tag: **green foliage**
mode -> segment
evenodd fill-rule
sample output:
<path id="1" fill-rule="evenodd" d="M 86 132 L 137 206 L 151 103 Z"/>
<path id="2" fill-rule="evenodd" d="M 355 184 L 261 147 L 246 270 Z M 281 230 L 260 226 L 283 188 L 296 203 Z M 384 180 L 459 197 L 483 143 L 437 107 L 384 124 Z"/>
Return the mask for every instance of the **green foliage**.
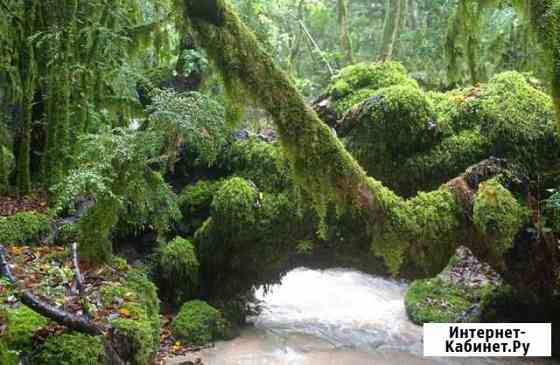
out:
<path id="1" fill-rule="evenodd" d="M 451 323 L 456 322 L 458 316 L 470 307 L 477 299 L 476 290 L 455 285 L 436 277 L 431 279 L 421 280 L 414 281 L 407 290 L 405 297 L 405 307 L 410 320 L 419 325 L 426 323 Z"/>
<path id="2" fill-rule="evenodd" d="M 166 143 L 170 166 L 175 163 L 176 157 L 171 157 L 180 153 L 179 148 L 184 145 L 194 159 L 191 163 L 196 166 L 212 166 L 222 152 L 228 140 L 229 130 L 225 126 L 225 110 L 218 102 L 206 95 L 196 92 L 185 94 L 177 93 L 171 90 L 153 90 L 152 103 L 149 108 L 150 116 L 150 128 L 163 132 L 168 140 Z"/>
<path id="3" fill-rule="evenodd" d="M 36 244 L 51 230 L 51 218 L 47 215 L 35 212 L 21 212 L 14 215 L 0 218 L 0 242 L 7 244 Z"/>
<path id="4" fill-rule="evenodd" d="M 520 205 L 512 194 L 508 190 L 503 187 L 496 178 L 481 184 L 475 199 L 474 206 L 473 220 L 475 224 L 489 239 L 492 245 L 492 250 L 501 256 L 512 247 L 515 236 L 523 224 L 527 222 L 529 215 L 528 210 Z"/>
<path id="5" fill-rule="evenodd" d="M 6 332 L 1 341 L 6 345 L 8 349 L 18 351 L 28 352 L 32 350 L 32 339 L 36 331 L 47 324 L 48 320 L 24 305 L 14 309 L 8 309 L 6 313 L 6 319 L 7 327 Z"/>
<path id="6" fill-rule="evenodd" d="M 163 286 L 167 289 L 167 295 L 176 303 L 182 303 L 189 299 L 193 298 L 197 294 L 199 281 L 198 277 L 199 271 L 199 263 L 196 254 L 195 248 L 191 242 L 180 237 L 176 237 L 175 239 L 168 243 L 161 246 L 160 249 L 158 263 Z"/>
<path id="7" fill-rule="evenodd" d="M 117 129 L 85 137 L 82 142 L 82 152 L 78 157 L 79 167 L 71 171 L 63 183 L 55 187 L 58 209 L 70 206 L 79 196 L 88 195 L 95 197 L 96 203 L 79 222 L 81 257 L 95 264 L 101 263 L 109 259 L 111 254 L 111 244 L 108 238 L 110 232 L 119 221 L 130 229 L 138 229 L 148 224 L 153 225 L 159 234 L 166 232 L 172 222 L 180 217 L 180 212 L 176 202 L 176 196 L 160 174 L 149 167 L 150 161 L 159 158 L 164 136 L 157 130 L 132 131 L 123 129 Z"/>
<path id="8" fill-rule="evenodd" d="M 59 335 L 53 335 L 48 338 L 41 348 L 40 352 L 32 359 L 32 365 L 100 365 L 104 364 L 104 358 L 105 354 L 103 340 L 101 337 L 95 337 L 89 336 L 79 333 L 74 333 L 70 332 Z"/>
<path id="9" fill-rule="evenodd" d="M 6 146 L 0 145 L 0 193 L 4 193 L 8 192 L 9 188 L 9 178 L 13 171 L 15 167 L 15 159 L 13 153 Z"/>
<path id="10" fill-rule="evenodd" d="M 228 331 L 228 324 L 219 310 L 216 309 L 205 302 L 198 300 L 184 303 L 180 311 L 172 322 L 172 332 L 175 337 L 194 345 L 203 345 L 213 341 L 225 338 Z"/>

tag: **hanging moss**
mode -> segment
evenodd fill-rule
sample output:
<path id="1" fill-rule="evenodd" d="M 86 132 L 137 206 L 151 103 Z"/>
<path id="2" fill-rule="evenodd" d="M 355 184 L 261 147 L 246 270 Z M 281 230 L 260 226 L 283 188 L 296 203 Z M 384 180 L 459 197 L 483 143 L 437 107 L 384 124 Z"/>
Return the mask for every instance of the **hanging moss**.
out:
<path id="1" fill-rule="evenodd" d="M 226 337 L 228 330 L 228 324 L 221 313 L 216 309 L 204 302 L 199 300 L 195 300 L 184 304 L 178 314 L 174 319 L 172 323 L 172 332 L 175 337 L 194 345 L 203 345 Z"/>
<path id="2" fill-rule="evenodd" d="M 171 302 L 178 304 L 182 303 L 189 299 L 191 299 L 197 294 L 199 281 L 198 277 L 199 271 L 199 263 L 197 258 L 195 249 L 191 242 L 180 237 L 178 237 L 160 248 L 158 263 L 161 276 L 161 294 L 169 298 Z"/>
<path id="3" fill-rule="evenodd" d="M 512 247 L 513 240 L 522 225 L 528 220 L 529 214 L 528 210 L 520 205 L 512 194 L 508 190 L 503 187 L 497 179 L 493 179 L 487 182 L 482 183 L 479 191 L 475 199 L 473 218 L 475 225 L 490 239 L 496 253 L 501 256 Z"/>
<path id="4" fill-rule="evenodd" d="M 7 193 L 9 190 L 9 178 L 14 170 L 15 166 L 15 159 L 13 153 L 6 146 L 0 145 L 0 193 Z"/>
<path id="5" fill-rule="evenodd" d="M 0 242 L 7 244 L 38 244 L 42 238 L 46 236 L 50 231 L 51 218 L 47 215 L 35 212 L 21 212 L 11 216 L 0 218 Z"/>
<path id="6" fill-rule="evenodd" d="M 32 360 L 31 365 L 100 365 L 104 364 L 104 356 L 105 352 L 102 338 L 89 336 L 83 334 L 70 332 L 59 335 L 50 336 L 42 346 L 40 351 Z"/>

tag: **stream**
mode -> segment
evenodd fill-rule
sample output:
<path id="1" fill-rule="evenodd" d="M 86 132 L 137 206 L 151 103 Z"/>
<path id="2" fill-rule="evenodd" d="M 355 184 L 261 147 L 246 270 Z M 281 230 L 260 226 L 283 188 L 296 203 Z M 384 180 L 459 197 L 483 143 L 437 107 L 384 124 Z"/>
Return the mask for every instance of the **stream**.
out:
<path id="1" fill-rule="evenodd" d="M 404 294 L 407 284 L 384 278 L 371 276 L 357 271 L 344 269 L 314 270 L 299 268 L 290 272 L 283 278 L 282 283 L 273 287 L 266 293 L 261 289 L 257 291 L 257 298 L 261 300 L 263 309 L 259 315 L 249 320 L 254 324 L 244 329 L 239 337 L 231 341 L 217 342 L 214 348 L 195 354 L 206 365 L 306 365 L 316 364 L 339 365 L 402 365 L 447 364 L 452 365 L 477 364 L 532 364 L 537 365 L 560 364 L 552 360 L 508 358 L 504 359 L 486 358 L 422 358 L 422 328 L 412 323 L 407 319 L 404 306 Z M 186 359 L 174 359 L 169 364 L 180 364 Z"/>

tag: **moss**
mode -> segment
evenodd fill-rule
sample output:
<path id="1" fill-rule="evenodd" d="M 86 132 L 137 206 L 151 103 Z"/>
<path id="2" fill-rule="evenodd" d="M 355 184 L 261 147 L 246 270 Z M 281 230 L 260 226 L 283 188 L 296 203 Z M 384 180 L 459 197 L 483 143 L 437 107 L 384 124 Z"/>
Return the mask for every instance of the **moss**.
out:
<path id="1" fill-rule="evenodd" d="M 0 218 L 0 242 L 7 244 L 35 244 L 51 230 L 50 223 L 51 220 L 49 216 L 41 213 L 33 212 L 22 212 L 11 216 Z"/>
<path id="2" fill-rule="evenodd" d="M 379 90 L 376 95 L 361 104 L 356 111 L 357 117 L 348 122 L 354 124 L 342 128 L 351 128 L 350 132 L 345 136 L 349 150 L 367 170 L 370 175 L 388 181 L 391 173 L 404 159 L 416 153 L 426 151 L 439 141 L 440 135 L 437 130 L 436 119 L 431 102 L 419 88 L 408 86 L 398 85 Z"/>
<path id="3" fill-rule="evenodd" d="M 512 247 L 514 238 L 521 227 L 527 220 L 529 216 L 528 210 L 520 205 L 512 194 L 499 183 L 498 179 L 493 179 L 481 184 L 475 199 L 474 206 L 473 220 L 478 229 L 490 239 L 492 250 L 500 256 Z"/>
<path id="4" fill-rule="evenodd" d="M 165 295 L 175 303 L 181 303 L 194 297 L 198 290 L 198 285 L 199 263 L 194 246 L 191 242 L 179 236 L 167 244 L 163 245 L 160 249 L 160 253 L 158 261 L 162 282 L 160 287 L 164 288 Z"/>
<path id="5" fill-rule="evenodd" d="M 255 206 L 257 204 L 258 194 L 256 188 L 246 180 L 237 176 L 226 181 L 222 187 L 215 196 L 211 205 L 212 215 L 216 222 L 231 227 L 242 227 L 256 223 Z"/>
<path id="6" fill-rule="evenodd" d="M 228 324 L 219 311 L 203 301 L 195 300 L 184 304 L 172 323 L 172 333 L 177 338 L 186 341 L 191 344 L 198 345 L 202 345 L 218 339 L 223 339 L 226 335 Z"/>
<path id="7" fill-rule="evenodd" d="M 119 335 L 124 336 L 130 345 L 132 364 L 137 365 L 147 365 L 152 362 L 159 349 L 160 333 L 159 302 L 157 295 L 157 289 L 144 272 L 134 270 L 129 272 L 121 284 L 114 284 L 102 288 L 101 294 L 101 298 L 104 305 L 113 304 L 124 301 L 125 303 L 121 309 L 128 314 L 128 318 L 118 318 L 112 321 L 112 325 Z"/>
<path id="8" fill-rule="evenodd" d="M 273 192 L 281 191 L 285 189 L 289 186 L 289 171 L 280 146 L 278 143 L 269 143 L 257 140 L 256 138 L 252 138 L 242 141 L 236 141 L 232 146 L 227 163 L 233 174 L 244 178 L 251 181 L 256 184 L 260 191 Z"/>
<path id="9" fill-rule="evenodd" d="M 376 90 L 387 87 L 397 85 L 405 85 L 414 87 L 418 87 L 417 83 L 413 80 L 408 78 L 406 70 L 399 62 L 381 62 L 379 63 L 361 63 L 349 66 L 341 70 L 328 87 L 327 92 L 332 96 L 335 101 L 335 110 L 340 116 L 352 107 L 374 94 Z"/>
<path id="10" fill-rule="evenodd" d="M 32 365 L 100 365 L 104 364 L 104 347 L 102 338 L 89 336 L 83 334 L 70 332 L 59 335 L 50 336 L 41 348 L 41 351 L 32 359 Z"/>
<path id="11" fill-rule="evenodd" d="M 219 191 L 225 181 L 221 179 L 216 181 L 202 180 L 198 181 L 196 184 L 185 187 L 183 191 L 179 194 L 178 203 L 184 218 L 184 223 L 186 226 L 189 233 L 193 233 L 200 227 L 210 214 L 210 207 L 215 194 Z"/>
<path id="12" fill-rule="evenodd" d="M 36 331 L 48 323 L 47 319 L 25 306 L 21 306 L 17 308 L 7 310 L 6 317 L 8 326 L 4 337 L 2 340 L 7 346 L 11 350 L 28 352 L 32 350 L 32 339 Z"/>
<path id="13" fill-rule="evenodd" d="M 436 188 L 443 182 L 447 181 L 459 175 L 476 162 L 484 159 L 489 156 L 490 144 L 486 138 L 482 135 L 478 129 L 472 130 L 465 130 L 446 138 L 439 144 L 427 152 L 416 155 L 406 160 L 406 162 L 400 166 L 395 168 L 394 174 L 387 183 L 398 192 L 405 195 L 412 195 L 419 190 L 427 191 Z"/>
<path id="14" fill-rule="evenodd" d="M 414 281 L 406 291 L 405 300 L 405 306 L 407 314 L 411 321 L 419 325 L 432 322 L 441 323 L 452 323 L 477 300 L 476 295 L 473 295 L 472 290 L 448 283 L 437 277 L 432 279 L 420 280 Z"/>

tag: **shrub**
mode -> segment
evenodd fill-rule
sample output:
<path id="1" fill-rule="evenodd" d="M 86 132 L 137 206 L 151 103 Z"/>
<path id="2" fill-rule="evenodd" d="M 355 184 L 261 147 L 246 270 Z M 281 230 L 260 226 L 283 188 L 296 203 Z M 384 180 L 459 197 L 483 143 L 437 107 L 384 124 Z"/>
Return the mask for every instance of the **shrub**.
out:
<path id="1" fill-rule="evenodd" d="M 50 225 L 50 217 L 44 214 L 35 212 L 21 212 L 11 216 L 0 218 L 0 242 L 4 244 L 31 244 L 36 243 L 48 233 L 51 228 Z"/>

